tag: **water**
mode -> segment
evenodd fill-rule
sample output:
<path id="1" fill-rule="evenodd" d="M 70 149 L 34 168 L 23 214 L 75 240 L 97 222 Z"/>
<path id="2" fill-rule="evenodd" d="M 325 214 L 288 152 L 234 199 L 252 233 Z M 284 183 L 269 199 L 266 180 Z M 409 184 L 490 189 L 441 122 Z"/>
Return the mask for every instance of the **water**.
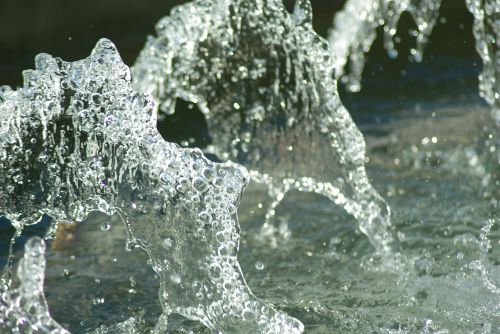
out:
<path id="1" fill-rule="evenodd" d="M 110 41 L 102 39 L 87 59 L 71 63 L 43 54 L 36 57 L 36 70 L 24 71 L 25 86 L 15 92 L 8 88 L 2 91 L 2 182 L 4 186 L 1 201 L 2 210 L 19 234 L 25 226 L 37 223 L 43 211 L 53 218 L 49 234 L 53 234 L 59 222 L 82 221 L 92 210 L 111 214 L 119 214 L 128 231 L 127 248 L 140 247 L 148 253 L 150 263 L 160 279 L 159 294 L 165 318 L 171 313 L 178 313 L 203 322 L 209 327 L 232 331 L 237 326 L 246 331 L 278 332 L 282 330 L 293 333 L 302 326 L 298 321 L 255 299 L 244 282 L 236 257 L 239 240 L 239 229 L 236 213 L 239 197 L 248 180 L 247 170 L 233 163 L 215 164 L 206 159 L 199 149 L 181 149 L 178 145 L 164 142 L 156 128 L 155 103 L 146 95 L 134 92 L 130 87 L 130 73 Z M 5 287 L 11 284 L 8 270 L 3 277 Z M 31 327 L 35 328 L 39 325 L 34 322 Z"/>
<path id="2" fill-rule="evenodd" d="M 395 1 L 391 0 L 361 1 L 348 1 L 343 10 L 336 14 L 333 27 L 330 32 L 329 39 L 333 53 L 336 58 L 336 76 L 347 84 L 347 88 L 353 92 L 358 92 L 361 88 L 361 78 L 365 62 L 365 55 L 370 49 L 376 37 L 376 28 L 383 27 L 384 34 L 384 45 L 390 57 L 394 58 L 398 56 L 398 52 L 396 48 L 394 39 L 402 13 L 406 11 L 410 13 L 416 25 L 416 29 L 410 33 L 416 38 L 416 47 L 411 49 L 411 60 L 422 61 L 424 49 L 439 15 L 441 1 L 413 0 Z M 350 73 L 345 75 L 344 68 L 349 60 L 350 64 Z"/>
<path id="3" fill-rule="evenodd" d="M 327 43 L 312 30 L 312 10 L 308 1 L 297 1 L 292 15 L 287 12 L 280 1 L 259 2 L 233 1 L 196 1 L 179 7 L 157 24 L 157 38 L 150 37 L 132 70 L 137 89 L 152 95 L 159 103 L 161 109 L 168 113 L 174 113 L 176 98 L 181 98 L 197 104 L 206 117 L 213 145 L 207 149 L 223 160 L 230 159 L 246 165 L 255 180 L 268 185 L 272 199 L 269 203 L 266 216 L 267 228 L 276 208 L 289 190 L 312 191 L 326 196 L 357 218 L 360 228 L 380 252 L 396 248 L 390 229 L 390 220 L 387 205 L 370 184 L 364 168 L 365 145 L 362 136 L 338 97 L 336 83 L 333 79 L 334 63 Z"/>
<path id="4" fill-rule="evenodd" d="M 333 27 L 330 31 L 329 38 L 332 52 L 336 59 L 337 77 L 346 83 L 347 89 L 355 93 L 361 89 L 361 79 L 365 62 L 365 55 L 370 49 L 376 37 L 376 28 L 383 27 L 384 34 L 384 47 L 391 58 L 397 57 L 398 53 L 395 43 L 398 25 L 403 12 L 409 12 L 416 25 L 416 29 L 410 31 L 410 35 L 414 36 L 416 40 L 415 47 L 410 50 L 410 60 L 421 62 L 423 58 L 423 52 L 439 16 L 441 1 L 411 0 L 400 1 L 384 0 L 370 2 L 352 0 L 347 2 L 344 9 L 336 14 Z M 475 0 L 465 0 L 466 6 L 474 18 L 473 30 L 476 42 L 476 49 L 483 62 L 483 68 L 479 78 L 479 88 L 481 97 L 485 99 L 487 103 L 494 106 L 492 111 L 494 120 L 498 122 L 499 87 L 498 74 L 498 67 L 495 63 L 499 51 L 495 41 L 499 38 L 500 30 L 498 25 L 499 7 L 500 3 L 496 0 L 481 1 Z M 350 71 L 345 75 L 345 67 L 349 61 Z M 396 41 L 400 42 L 399 36 Z"/>
<path id="5" fill-rule="evenodd" d="M 37 57 L 37 71 L 26 72 L 24 89 L 1 91 L 2 152 L 10 152 L 2 161 L 2 208 L 21 233 L 44 234 L 27 225 L 37 222 L 42 211 L 56 219 L 51 222 L 44 218 L 42 224 L 52 236 L 59 221 L 86 220 L 69 226 L 60 224 L 54 240 L 48 242 L 47 252 L 41 239 L 29 239 L 12 284 L 7 271 L 0 298 L 1 332 L 73 333 L 250 332 L 301 332 L 303 323 L 305 333 L 456 333 L 460 332 L 495 333 L 500 330 L 500 238 L 497 129 L 494 125 L 496 72 L 482 71 L 482 93 L 489 105 L 475 102 L 398 107 L 358 122 L 364 141 L 337 97 L 335 82 L 314 69 L 332 69 L 329 47 L 311 33 L 307 2 L 301 2 L 291 17 L 274 2 L 198 1 L 198 6 L 186 5 L 159 24 L 159 37 L 151 40 L 132 71 L 133 87 L 152 93 L 153 98 L 136 92 L 130 85 L 130 75 L 110 41 L 102 40 L 88 59 L 70 64 L 45 55 Z M 195 102 L 207 117 L 214 146 L 207 149 L 220 159 L 240 161 L 251 170 L 250 174 L 234 163 L 210 163 L 199 151 L 164 142 L 154 128 L 156 121 L 154 98 L 167 107 L 175 100 L 171 95 Z M 203 35 L 212 43 L 208 50 L 218 55 L 214 67 L 201 68 L 209 73 L 197 76 L 200 57 L 187 47 L 205 29 L 181 31 L 201 13 L 214 35 Z M 320 77 L 319 99 L 303 109 L 304 99 L 314 92 L 291 80 L 286 63 L 302 65 L 307 78 Z M 321 126 L 325 113 L 333 113 L 348 126 L 329 129 L 344 146 L 324 146 L 309 127 Z M 284 72 L 264 79 L 245 75 L 256 53 L 286 67 Z M 141 71 L 155 68 L 154 55 L 161 62 L 179 54 L 183 64 L 164 77 L 163 66 L 141 78 Z M 239 25 L 229 40 L 220 31 L 243 17 L 254 24 L 256 35 L 248 40 L 246 24 Z M 254 14 L 261 9 L 277 27 L 285 27 L 283 36 L 266 35 L 266 23 Z M 499 4 L 485 2 L 487 26 L 494 30 Z M 248 115 L 250 106 L 263 106 L 262 118 L 239 122 L 231 115 Z M 265 35 L 277 46 L 278 56 L 253 40 Z M 334 197 L 318 190 L 318 185 L 343 183 Z M 219 51 L 221 45 L 244 45 L 249 52 Z M 298 120 L 296 126 L 281 125 L 279 118 L 283 113 Z M 36 167 L 42 155 L 51 161 L 54 170 Z M 154 48 L 169 45 L 174 51 L 166 56 Z M 352 201 L 354 209 L 338 200 L 339 193 Z M 321 102 L 328 97 L 335 101 L 324 110 Z M 390 206 L 392 227 L 388 227 L 386 203 Z M 311 182 L 312 186 L 293 183 L 293 179 Z M 250 125 L 255 130 L 250 137 L 244 133 Z M 261 63 L 264 73 L 275 67 Z M 266 94 L 247 95 L 261 88 Z M 270 155 L 283 142 L 290 144 Z M 221 268 L 222 275 L 213 272 L 213 266 Z M 90 213 L 94 209 L 110 214 Z M 252 151 L 265 157 L 259 160 Z M 225 93 L 210 95 L 211 90 Z M 287 44 L 288 40 L 304 42 Z"/>

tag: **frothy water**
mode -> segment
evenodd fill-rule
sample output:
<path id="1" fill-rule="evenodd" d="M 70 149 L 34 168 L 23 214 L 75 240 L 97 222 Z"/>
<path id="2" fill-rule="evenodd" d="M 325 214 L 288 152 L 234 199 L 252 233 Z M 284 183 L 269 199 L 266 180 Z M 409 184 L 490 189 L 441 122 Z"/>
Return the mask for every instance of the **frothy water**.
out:
<path id="1" fill-rule="evenodd" d="M 45 245 L 43 240 L 35 237 L 29 240 L 25 248 L 24 258 L 19 262 L 17 272 L 20 282 L 19 287 L 0 294 L 0 313 L 2 316 L 0 327 L 3 332 L 20 333 L 26 333 L 35 332 L 44 333 L 65 334 L 69 333 L 51 318 L 49 312 L 46 300 L 44 294 L 44 282 L 46 262 L 45 259 Z"/>
<path id="2" fill-rule="evenodd" d="M 348 1 L 344 10 L 337 15 L 329 44 L 313 32 L 310 3 L 306 0 L 297 1 L 293 14 L 286 11 L 280 1 L 198 0 L 178 7 L 157 24 L 157 37 L 150 37 L 131 72 L 110 40 L 99 41 L 89 58 L 70 63 L 43 53 L 35 58 L 36 70 L 25 70 L 23 88 L 0 87 L 0 215 L 7 217 L 16 231 L 12 240 L 11 256 L 0 285 L 0 332 L 10 333 L 92 333 L 96 334 L 185 332 L 268 333 L 380 332 L 385 333 L 495 333 L 500 330 L 499 218 L 498 213 L 499 188 L 498 109 L 498 51 L 500 2 L 466 0 L 475 19 L 474 32 L 484 65 L 480 80 L 481 94 L 489 104 L 493 121 L 483 109 L 467 106 L 413 117 L 412 111 L 402 112 L 392 124 L 363 128 L 367 144 L 338 97 L 335 76 L 341 78 L 349 56 L 352 69 L 346 80 L 351 91 L 359 90 L 364 56 L 374 40 L 375 29 L 384 23 L 385 45 L 395 57 L 392 39 L 401 13 L 409 10 L 417 24 L 417 47 L 412 53 L 418 61 L 438 15 L 439 1 Z M 195 103 L 206 116 L 213 145 L 205 150 L 228 162 L 216 163 L 207 159 L 199 149 L 187 149 L 164 141 L 156 129 L 158 109 L 173 114 L 177 97 Z M 43 214 L 53 218 L 45 239 L 55 239 L 46 255 L 45 240 L 31 238 L 13 276 L 13 245 L 25 229 L 44 219 Z M 95 263 L 85 261 L 95 252 L 109 268 L 121 261 L 120 271 L 101 281 Z M 90 298 L 92 307 L 65 313 L 69 291 L 81 291 L 78 304 Z M 83 221 L 98 222 L 99 239 L 79 224 L 56 233 L 63 225 Z M 114 299 L 128 307 L 119 316 L 99 307 Z M 92 280 L 91 287 L 74 286 L 88 275 Z M 387 204 L 374 188 L 386 197 L 393 210 L 392 227 Z M 264 186 L 264 193 L 255 182 L 243 193 L 251 178 Z M 145 250 L 149 266 L 135 249 Z M 120 290 L 121 275 L 125 275 L 126 289 Z M 178 321 L 176 313 L 194 322 Z M 96 219 L 95 211 L 107 214 Z M 240 234 L 239 218 L 245 226 Z"/>
<path id="3" fill-rule="evenodd" d="M 139 89 L 153 95 L 167 113 L 174 113 L 176 98 L 180 97 L 197 104 L 206 116 L 210 134 L 214 144 L 211 151 L 221 158 L 240 162 L 250 170 L 255 180 L 267 184 L 272 198 L 266 216 L 267 224 L 287 192 L 293 189 L 315 192 L 329 198 L 357 218 L 360 228 L 379 252 L 396 248 L 390 229 L 389 211 L 385 202 L 370 184 L 364 167 L 365 144 L 362 136 L 339 99 L 334 74 L 334 64 L 327 43 L 312 30 L 312 11 L 308 1 L 297 1 L 292 16 L 285 10 L 281 0 L 263 1 L 211 1 L 203 0 L 180 6 L 156 25 L 158 37 L 150 37 L 132 70 L 134 81 Z"/>
<path id="4" fill-rule="evenodd" d="M 239 229 L 236 212 L 241 191 L 248 182 L 247 170 L 232 163 L 216 164 L 207 160 L 198 149 L 182 149 L 178 145 L 165 142 L 156 130 L 154 102 L 147 96 L 133 91 L 130 87 L 130 74 L 110 40 L 100 40 L 89 59 L 68 63 L 44 54 L 37 56 L 35 70 L 24 72 L 25 86 L 17 91 L 4 89 L 1 96 L 2 134 L 2 184 L 1 209 L 19 232 L 27 225 L 37 223 L 43 213 L 51 215 L 55 223 L 84 220 L 89 212 L 96 210 L 109 214 L 119 213 L 126 225 L 129 235 L 127 248 L 141 247 L 150 255 L 150 263 L 160 279 L 160 298 L 164 311 L 164 317 L 173 312 L 199 320 L 209 327 L 225 331 L 233 331 L 238 328 L 245 332 L 300 332 L 302 324 L 255 299 L 244 282 L 236 257 L 239 240 Z M 34 265 L 30 270 L 40 276 L 38 286 L 44 282 L 36 263 L 27 257 L 23 266 Z M 20 271 L 21 279 L 28 275 L 25 269 Z M 32 330 L 44 324 L 33 322 Z M 36 310 L 37 300 L 29 301 Z M 34 296 L 40 299 L 41 290 Z"/>

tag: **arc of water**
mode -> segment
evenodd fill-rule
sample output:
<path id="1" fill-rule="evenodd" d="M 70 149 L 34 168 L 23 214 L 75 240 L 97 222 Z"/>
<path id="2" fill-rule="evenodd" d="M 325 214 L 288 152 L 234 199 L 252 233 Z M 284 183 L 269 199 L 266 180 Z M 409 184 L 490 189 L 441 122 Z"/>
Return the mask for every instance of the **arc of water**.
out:
<path id="1" fill-rule="evenodd" d="M 170 15 L 160 20 L 156 26 L 157 37 L 150 37 L 132 69 L 135 87 L 153 96 L 167 114 L 175 111 L 175 98 L 182 98 L 197 104 L 205 115 L 214 145 L 210 150 L 221 158 L 240 162 L 251 170 L 256 179 L 269 185 L 273 201 L 266 216 L 269 220 L 274 214 L 274 210 L 288 190 L 293 189 L 315 192 L 328 197 L 358 219 L 360 228 L 367 236 L 378 251 L 386 253 L 397 247 L 391 230 L 388 206 L 369 182 L 364 165 L 366 143 L 339 98 L 334 77 L 334 62 L 327 43 L 314 32 L 312 26 L 312 11 L 308 0 L 297 1 L 293 15 L 288 13 L 280 0 L 198 0 L 175 8 Z"/>
<path id="2" fill-rule="evenodd" d="M 101 39 L 88 59 L 71 63 L 43 54 L 36 57 L 36 69 L 24 72 L 24 86 L 16 91 L 3 87 L 0 94 L 0 214 L 7 216 L 18 230 L 39 220 L 42 212 L 52 216 L 56 224 L 67 221 L 82 221 L 90 211 L 97 210 L 110 214 L 118 211 L 127 224 L 129 246 L 137 245 L 148 252 L 153 268 L 160 278 L 160 300 L 164 310 L 164 318 L 173 311 L 202 322 L 210 328 L 228 331 L 279 333 L 301 333 L 303 328 L 301 323 L 254 297 L 244 281 L 237 259 L 239 229 L 236 212 L 241 192 L 249 180 L 245 168 L 230 162 L 219 164 L 208 161 L 198 149 L 182 149 L 178 145 L 164 141 L 156 129 L 156 108 L 151 98 L 130 88 L 130 73 L 111 41 Z M 37 273 L 44 272 L 39 269 L 29 269 Z M 46 325 L 41 318 L 38 326 Z"/>

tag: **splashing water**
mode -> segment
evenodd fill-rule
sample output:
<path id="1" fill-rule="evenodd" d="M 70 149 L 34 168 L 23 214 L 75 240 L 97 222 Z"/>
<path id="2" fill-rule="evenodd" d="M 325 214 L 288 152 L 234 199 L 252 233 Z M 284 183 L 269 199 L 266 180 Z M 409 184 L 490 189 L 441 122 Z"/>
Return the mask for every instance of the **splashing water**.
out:
<path id="1" fill-rule="evenodd" d="M 383 25 L 384 37 L 384 45 L 390 57 L 395 57 L 399 54 L 395 47 L 394 40 L 401 14 L 406 11 L 410 13 L 416 24 L 417 30 L 412 33 L 416 38 L 416 48 L 411 50 L 411 57 L 416 61 L 421 62 L 423 58 L 423 52 L 438 18 L 441 0 L 379 0 L 375 1 L 349 0 L 342 11 L 336 14 L 334 21 L 334 25 L 329 34 L 329 40 L 335 60 L 337 78 L 342 78 L 350 91 L 357 92 L 362 88 L 360 83 L 365 61 L 365 55 L 370 49 L 376 37 L 376 29 Z M 473 29 L 476 40 L 476 49 L 483 61 L 483 70 L 479 78 L 480 84 L 480 95 L 498 111 L 500 85 L 498 70 L 499 47 L 497 41 L 500 36 L 500 27 L 498 21 L 500 13 L 500 0 L 465 0 L 467 7 L 474 17 L 474 25 Z M 349 60 L 350 64 L 350 72 L 346 74 L 345 68 Z"/>
<path id="2" fill-rule="evenodd" d="M 474 17 L 474 25 L 473 30 L 476 41 L 476 50 L 480 56 L 483 62 L 483 67 L 482 72 L 479 76 L 479 88 L 480 94 L 492 108 L 492 116 L 497 126 L 496 130 L 500 130 L 500 68 L 499 64 L 500 60 L 500 49 L 498 41 L 500 40 L 500 0 L 487 0 L 483 1 L 475 0 L 466 0 L 467 7 Z M 497 131 L 489 146 L 494 148 L 496 143 L 496 149 L 498 149 L 497 160 L 500 165 L 500 139 Z"/>
<path id="3" fill-rule="evenodd" d="M 287 12 L 280 0 L 258 1 L 199 0 L 177 7 L 157 24 L 157 37 L 150 37 L 132 70 L 135 85 L 140 90 L 153 95 L 166 113 L 174 113 L 175 99 L 179 97 L 197 104 L 206 117 L 214 146 L 211 151 L 223 159 L 235 160 L 249 168 L 255 180 L 269 185 L 272 200 L 267 210 L 266 221 L 274 216 L 275 210 L 290 189 L 314 192 L 326 196 L 356 218 L 360 229 L 370 240 L 377 251 L 385 253 L 397 247 L 391 232 L 388 207 L 385 202 L 370 184 L 364 168 L 365 144 L 362 136 L 338 97 L 334 73 L 334 63 L 327 44 L 313 30 L 310 4 L 308 0 L 297 1 L 293 15 Z"/>
<path id="4" fill-rule="evenodd" d="M 300 322 L 255 299 L 245 284 L 236 257 L 239 240 L 239 230 L 236 213 L 240 195 L 248 181 L 247 170 L 232 163 L 216 164 L 207 160 L 198 149 L 182 149 L 175 144 L 164 142 L 156 128 L 155 105 L 147 95 L 136 93 L 130 87 L 130 74 L 110 40 L 101 40 L 88 59 L 71 63 L 43 54 L 36 57 L 36 70 L 24 71 L 24 87 L 15 91 L 3 87 L 0 97 L 1 137 L 0 146 L 0 163 L 2 191 L 0 195 L 0 209 L 18 231 L 38 221 L 42 213 L 49 214 L 55 222 L 82 221 L 92 209 L 109 214 L 118 212 L 126 224 L 129 235 L 128 247 L 140 246 L 149 254 L 151 263 L 160 280 L 160 299 L 164 312 L 163 318 L 173 312 L 198 320 L 213 329 L 229 331 L 281 333 L 298 333 L 303 330 Z M 27 254 L 19 272 L 21 280 L 34 274 L 25 284 L 36 289 L 32 294 L 22 295 L 27 288 L 21 284 L 21 303 L 35 307 L 27 310 L 36 317 L 30 326 L 43 328 L 47 313 L 41 294 L 43 279 L 43 248 L 38 240 L 28 243 Z M 24 319 L 24 309 L 9 309 L 9 319 Z M 4 291 L 2 298 L 9 304 L 13 297 Z M 7 278 L 2 290 L 8 288 Z M 8 320 L 8 329 L 14 320 Z"/>
<path id="5" fill-rule="evenodd" d="M 329 40 L 332 52 L 335 58 L 336 76 L 348 85 L 345 86 L 352 92 L 358 92 L 361 88 L 361 79 L 365 62 L 365 55 L 370 49 L 376 37 L 376 29 L 383 25 L 384 33 L 384 46 L 391 57 L 397 57 L 398 52 L 395 47 L 394 38 L 397 32 L 397 25 L 403 12 L 408 11 L 413 18 L 417 26 L 417 30 L 412 33 L 416 38 L 416 47 L 411 50 L 411 57 L 416 61 L 422 61 L 423 51 L 439 15 L 441 0 L 377 0 L 373 1 L 357 0 L 349 0 L 342 11 L 336 14 L 334 21 L 334 25 L 329 34 Z M 346 74 L 345 68 L 349 60 L 350 72 Z"/>
<path id="6" fill-rule="evenodd" d="M 474 23 L 473 30 L 476 41 L 476 50 L 482 59 L 483 67 L 481 74 L 479 76 L 479 88 L 480 96 L 490 105 L 491 109 L 492 124 L 488 126 L 489 131 L 484 144 L 487 154 L 493 157 L 494 178 L 497 188 L 496 192 L 499 199 L 500 197 L 500 65 L 500 49 L 499 45 L 500 37 L 500 0 L 466 0 L 467 7 L 474 17 Z"/>
<path id="7" fill-rule="evenodd" d="M 418 30 L 411 32 L 416 38 L 416 48 L 411 50 L 411 58 L 416 61 L 421 62 L 423 58 L 423 52 L 438 18 L 441 0 L 379 0 L 375 1 L 349 0 L 342 11 L 336 14 L 333 27 L 329 33 L 329 39 L 331 51 L 335 58 L 336 76 L 343 81 L 350 92 L 358 92 L 361 88 L 361 79 L 365 62 L 365 55 L 370 49 L 376 37 L 376 29 L 383 25 L 384 33 L 384 46 L 390 57 L 396 57 L 398 53 L 395 47 L 394 40 L 401 14 L 406 11 L 410 13 L 416 24 Z M 492 123 L 485 132 L 486 136 L 483 149 L 488 155 L 493 156 L 493 170 L 497 169 L 500 164 L 500 79 L 499 74 L 500 50 L 498 42 L 500 38 L 500 0 L 465 0 L 465 4 L 474 18 L 473 31 L 476 42 L 476 49 L 483 62 L 483 69 L 479 76 L 479 93 L 491 107 Z M 496 175 L 496 184 L 500 187 L 500 175 Z M 346 67 L 349 60 L 350 71 L 346 75 Z"/>
<path id="8" fill-rule="evenodd" d="M 340 223 L 351 221 L 344 214 L 333 217 L 321 200 L 292 190 L 322 194 L 353 216 L 376 250 L 393 255 L 396 248 L 386 203 L 369 183 L 365 170 L 365 141 L 338 98 L 334 75 L 341 77 L 350 52 L 350 62 L 360 64 L 350 75 L 351 90 L 358 90 L 365 55 L 373 41 L 375 28 L 385 23 L 386 47 L 395 56 L 392 39 L 401 13 L 409 10 L 417 24 L 417 47 L 412 53 L 418 61 L 437 17 L 440 1 L 349 1 L 345 10 L 336 17 L 336 26 L 345 30 L 330 41 L 334 51 L 312 31 L 310 2 L 299 0 L 291 16 L 278 0 L 200 0 L 178 7 L 157 25 L 157 37 L 150 37 L 131 74 L 111 42 L 101 39 L 89 58 L 71 63 L 43 54 L 36 57 L 36 69 L 24 71 L 25 86 L 17 90 L 0 87 L 0 216 L 7 216 L 16 230 L 10 249 L 25 227 L 37 223 L 45 213 L 54 219 L 46 238 L 51 238 L 60 224 L 87 219 L 90 212 L 98 211 L 121 218 L 127 232 L 127 249 L 144 248 L 159 281 L 160 316 L 151 334 L 168 332 L 169 315 L 176 313 L 200 322 L 211 331 L 230 333 L 302 333 L 304 325 L 277 308 L 254 297 L 249 286 L 305 322 L 307 332 L 455 333 L 460 331 L 494 333 L 500 330 L 498 298 L 500 287 L 497 187 L 489 174 L 489 167 L 472 147 L 473 138 L 462 135 L 479 132 L 471 124 L 489 128 L 491 138 L 485 149 L 495 154 L 498 134 L 487 122 L 462 113 L 447 119 L 432 119 L 432 126 L 412 120 L 411 125 L 399 121 L 393 129 L 377 128 L 384 134 L 368 135 L 371 173 L 395 210 L 395 223 L 408 263 L 391 272 L 373 261 L 368 243 Z M 251 230 L 242 234 L 249 250 L 242 261 L 246 275 L 244 279 L 236 254 L 241 239 L 237 211 L 243 189 L 250 180 L 246 169 L 234 163 L 211 163 L 198 149 L 185 149 L 163 140 L 156 129 L 156 102 L 167 112 L 174 112 L 177 97 L 199 104 L 208 121 L 214 146 L 207 150 L 226 160 L 236 160 L 249 168 L 251 176 L 269 186 L 272 202 L 262 215 L 268 221 L 282 210 L 297 213 L 281 228 L 278 253 Z M 40 238 L 29 239 L 14 278 L 9 265 L 0 284 L 0 333 L 69 333 L 50 316 L 44 294 L 45 244 Z M 498 0 L 466 1 L 475 18 L 474 32 L 484 65 L 480 80 L 482 95 L 498 114 Z M 132 318 L 93 330 L 92 334 L 141 333 L 139 320 Z M 294 204 L 288 204 L 284 196 L 289 190 Z M 260 216 L 242 215 L 246 223 Z M 110 234 L 107 221 L 100 230 Z"/>
<path id="9" fill-rule="evenodd" d="M 17 289 L 3 293 L 0 286 L 0 328 L 3 333 L 40 333 L 63 334 L 70 334 L 50 317 L 46 300 L 44 296 L 45 258 L 45 245 L 42 239 L 36 238 L 31 238 L 26 245 L 24 257 L 19 263 L 17 273 L 20 281 L 20 285 Z"/>

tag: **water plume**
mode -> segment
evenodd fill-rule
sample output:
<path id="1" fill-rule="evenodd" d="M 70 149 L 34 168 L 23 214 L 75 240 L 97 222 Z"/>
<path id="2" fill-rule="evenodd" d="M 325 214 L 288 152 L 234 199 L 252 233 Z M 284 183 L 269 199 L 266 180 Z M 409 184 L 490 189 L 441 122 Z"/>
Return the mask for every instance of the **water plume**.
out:
<path id="1" fill-rule="evenodd" d="M 35 58 L 36 69 L 24 71 L 24 86 L 16 91 L 5 87 L 0 90 L 0 213 L 8 218 L 19 233 L 25 226 L 37 223 L 43 213 L 50 215 L 54 221 L 52 231 L 59 223 L 84 220 L 91 211 L 100 211 L 109 214 L 118 213 L 126 224 L 128 235 L 128 248 L 141 247 L 149 254 L 151 264 L 160 279 L 159 297 L 163 308 L 162 329 L 168 315 L 175 312 L 201 322 L 210 328 L 225 331 L 280 333 L 300 333 L 303 327 L 301 323 L 255 298 L 245 283 L 236 257 L 239 241 L 237 209 L 242 190 L 248 182 L 248 172 L 242 167 L 230 162 L 220 163 L 209 162 L 198 149 L 184 149 L 175 144 L 164 141 L 156 128 L 156 106 L 148 95 L 136 92 L 130 86 L 130 70 L 123 63 L 115 47 L 109 40 L 103 39 L 98 42 L 89 58 L 71 63 L 42 53 Z M 29 271 L 37 275 L 25 282 L 41 290 L 44 263 L 41 243 L 36 240 L 29 243 L 26 257 L 20 268 L 21 279 L 25 278 L 25 268 L 30 262 L 34 267 Z M 2 313 L 2 321 L 17 317 L 22 322 L 25 313 Z M 42 309 L 33 311 L 46 316 L 46 304 L 40 302 Z M 11 280 L 7 277 L 1 287 L 6 291 Z M 34 326 L 45 326 L 43 316 Z M 8 292 L 1 292 L 3 297 L 10 298 Z M 41 254 L 33 258 L 33 250 Z"/>
<path id="2" fill-rule="evenodd" d="M 385 253 L 396 248 L 390 225 L 389 210 L 386 203 L 369 182 L 365 169 L 365 145 L 363 137 L 339 99 L 334 72 L 335 64 L 327 43 L 314 32 L 312 26 L 312 11 L 308 0 L 297 0 L 293 14 L 289 14 L 280 0 L 197 0 L 178 7 L 156 24 L 157 37 L 150 37 L 132 69 L 135 88 L 152 95 L 165 113 L 174 113 L 176 97 L 196 104 L 206 117 L 213 144 L 208 150 L 224 160 L 229 159 L 241 163 L 249 169 L 254 180 L 268 185 L 273 200 L 268 207 L 266 227 L 287 191 L 294 189 L 313 192 L 326 196 L 356 218 L 360 229 L 370 240 L 378 252 Z"/>

